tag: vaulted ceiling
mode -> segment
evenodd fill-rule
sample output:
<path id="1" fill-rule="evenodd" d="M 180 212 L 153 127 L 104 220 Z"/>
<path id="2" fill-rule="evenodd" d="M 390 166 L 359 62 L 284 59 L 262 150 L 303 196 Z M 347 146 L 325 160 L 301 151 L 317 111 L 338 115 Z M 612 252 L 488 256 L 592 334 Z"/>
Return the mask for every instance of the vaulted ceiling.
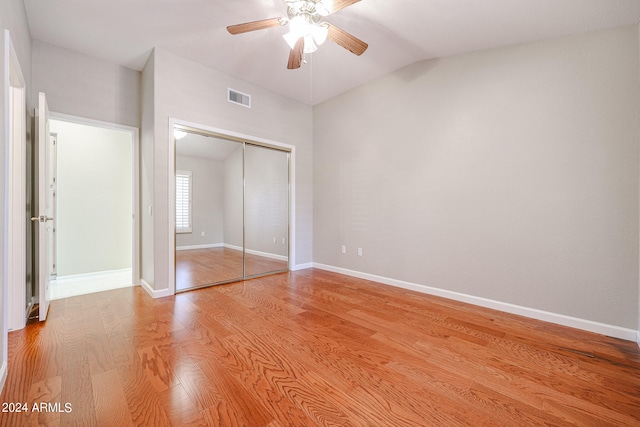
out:
<path id="1" fill-rule="evenodd" d="M 638 23 L 640 19 L 640 0 L 363 0 L 328 17 L 328 21 L 369 43 L 369 49 L 359 57 L 328 41 L 297 70 L 287 70 L 288 47 L 282 36 L 288 29 L 279 27 L 233 36 L 226 31 L 227 25 L 287 15 L 284 0 L 24 0 L 32 38 L 137 70 L 142 69 L 153 47 L 159 47 L 260 86 L 311 105 L 321 102 L 349 89 L 418 61 L 567 35 Z"/>

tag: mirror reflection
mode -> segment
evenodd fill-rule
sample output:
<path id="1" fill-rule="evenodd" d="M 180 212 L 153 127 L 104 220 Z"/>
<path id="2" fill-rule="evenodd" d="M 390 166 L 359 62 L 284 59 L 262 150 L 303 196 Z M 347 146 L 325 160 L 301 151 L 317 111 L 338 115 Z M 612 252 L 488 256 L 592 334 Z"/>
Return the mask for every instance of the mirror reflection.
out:
<path id="1" fill-rule="evenodd" d="M 289 246 L 288 227 L 289 194 L 288 187 L 288 153 L 268 148 L 247 144 L 245 150 L 245 276 L 253 276 L 281 270 L 286 270 L 288 266 L 288 250 Z"/>
<path id="2" fill-rule="evenodd" d="M 211 284 L 243 278 L 242 225 L 242 144 L 221 139 L 188 133 L 183 138 L 176 140 L 176 290 L 191 289 Z"/>
<path id="3" fill-rule="evenodd" d="M 282 151 L 216 137 L 185 132 L 176 134 L 176 173 L 175 177 L 176 201 L 176 292 L 217 284 L 227 283 L 261 275 L 288 270 L 289 236 L 289 153 Z"/>

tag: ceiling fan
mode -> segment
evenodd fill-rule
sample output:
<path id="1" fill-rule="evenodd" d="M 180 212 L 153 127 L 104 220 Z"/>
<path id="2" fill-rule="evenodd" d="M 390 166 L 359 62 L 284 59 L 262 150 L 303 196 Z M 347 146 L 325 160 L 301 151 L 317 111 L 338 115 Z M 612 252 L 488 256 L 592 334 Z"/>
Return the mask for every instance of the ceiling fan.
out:
<path id="1" fill-rule="evenodd" d="M 361 55 L 368 48 L 368 44 L 339 28 L 322 20 L 325 17 L 360 1 L 361 0 L 285 0 L 287 7 L 287 17 L 273 18 L 233 25 L 227 27 L 228 32 L 234 35 L 273 27 L 289 25 L 290 31 L 283 36 L 291 48 L 287 68 L 296 69 L 300 67 L 302 62 L 304 53 L 312 53 L 328 38 L 342 47 L 357 55 Z"/>

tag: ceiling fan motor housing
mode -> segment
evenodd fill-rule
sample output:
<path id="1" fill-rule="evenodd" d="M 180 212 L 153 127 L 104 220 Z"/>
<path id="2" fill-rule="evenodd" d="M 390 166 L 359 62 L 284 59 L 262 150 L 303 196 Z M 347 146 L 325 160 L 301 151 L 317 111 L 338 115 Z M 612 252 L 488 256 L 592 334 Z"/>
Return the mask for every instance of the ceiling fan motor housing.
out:
<path id="1" fill-rule="evenodd" d="M 329 10 L 324 5 L 321 1 L 303 0 L 292 0 L 286 2 L 288 7 L 287 12 L 289 19 L 290 20 L 301 15 L 310 24 L 317 24 L 323 16 L 327 16 L 329 14 Z"/>

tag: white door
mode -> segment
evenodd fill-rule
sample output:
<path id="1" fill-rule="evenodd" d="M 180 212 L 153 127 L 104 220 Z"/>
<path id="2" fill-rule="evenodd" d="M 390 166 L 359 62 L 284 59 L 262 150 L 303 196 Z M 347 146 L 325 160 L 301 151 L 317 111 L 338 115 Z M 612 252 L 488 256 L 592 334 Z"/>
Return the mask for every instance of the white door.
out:
<path id="1" fill-rule="evenodd" d="M 39 107 L 36 111 L 36 140 L 38 145 L 37 154 L 37 202 L 38 216 L 31 219 L 37 223 L 37 247 L 36 252 L 38 259 L 37 263 L 38 273 L 38 288 L 39 320 L 44 321 L 47 315 L 50 297 L 50 265 L 48 261 L 49 255 L 49 240 L 53 222 L 53 205 L 49 188 L 50 161 L 49 126 L 49 112 L 44 92 L 39 94 Z"/>

